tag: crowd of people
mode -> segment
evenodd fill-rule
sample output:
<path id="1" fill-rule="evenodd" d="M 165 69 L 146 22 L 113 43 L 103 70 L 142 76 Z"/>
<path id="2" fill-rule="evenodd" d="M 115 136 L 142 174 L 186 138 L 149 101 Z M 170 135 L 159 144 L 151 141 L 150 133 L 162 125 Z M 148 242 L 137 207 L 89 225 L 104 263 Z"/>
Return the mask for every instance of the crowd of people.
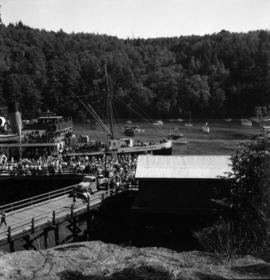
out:
<path id="1" fill-rule="evenodd" d="M 13 158 L 9 158 L 2 153 L 0 156 L 0 177 L 2 174 L 15 176 L 20 175 L 29 175 L 33 176 L 44 175 L 62 174 L 66 172 L 78 173 L 88 175 L 93 175 L 97 183 L 97 186 L 105 187 L 107 189 L 116 189 L 120 187 L 126 187 L 128 188 L 136 185 L 135 174 L 137 163 L 137 156 L 128 155 L 108 156 L 104 155 L 100 156 L 90 156 L 92 157 L 85 156 L 65 158 L 61 156 L 50 156 L 46 158 L 32 159 L 25 158 L 20 160 L 16 160 Z M 75 191 L 75 186 L 71 194 L 73 197 L 73 205 L 77 198 L 82 198 L 85 204 L 90 198 L 89 189 L 83 190 L 79 196 Z M 6 214 L 2 210 L 1 216 L 0 227 L 3 225 L 7 225 L 6 220 Z"/>
<path id="2" fill-rule="evenodd" d="M 88 156 L 70 157 L 66 158 L 61 156 L 55 156 L 41 157 L 38 159 L 34 159 L 24 158 L 16 161 L 12 156 L 9 160 L 4 154 L 0 154 L 0 175 L 3 174 L 14 176 L 21 175 L 31 175 L 35 176 L 40 175 L 51 175 L 73 173 L 78 173 L 88 175 L 93 175 L 99 178 L 109 178 L 109 181 L 119 185 L 122 182 L 128 182 L 132 183 L 135 179 L 135 173 L 137 160 L 137 156 L 128 155 L 108 156 L 104 155 L 96 156 Z"/>

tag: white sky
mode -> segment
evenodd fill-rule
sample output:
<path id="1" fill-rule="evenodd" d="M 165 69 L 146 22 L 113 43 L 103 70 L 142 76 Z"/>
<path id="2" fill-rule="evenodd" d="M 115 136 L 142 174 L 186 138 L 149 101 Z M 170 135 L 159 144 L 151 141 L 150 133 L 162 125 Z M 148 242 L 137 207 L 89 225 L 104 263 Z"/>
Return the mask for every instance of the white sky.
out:
<path id="1" fill-rule="evenodd" d="M 270 0 L 0 0 L 1 6 L 2 20 L 5 24 L 18 22 L 20 20 L 25 24 L 35 28 L 58 31 L 61 27 L 66 32 L 86 32 L 113 35 L 123 38 L 130 37 L 166 37 L 195 34 L 201 35 L 217 32 L 223 29 L 236 32 L 245 32 L 250 30 L 265 29 L 270 29 Z"/>

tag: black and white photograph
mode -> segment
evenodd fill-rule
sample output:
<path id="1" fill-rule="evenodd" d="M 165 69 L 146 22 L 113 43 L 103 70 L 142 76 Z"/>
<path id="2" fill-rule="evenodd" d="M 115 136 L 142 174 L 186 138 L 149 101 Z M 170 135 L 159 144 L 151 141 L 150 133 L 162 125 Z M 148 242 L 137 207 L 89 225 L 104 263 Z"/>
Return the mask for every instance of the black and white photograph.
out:
<path id="1" fill-rule="evenodd" d="M 270 0 L 0 0 L 0 280 L 244 280 L 270 279 Z"/>

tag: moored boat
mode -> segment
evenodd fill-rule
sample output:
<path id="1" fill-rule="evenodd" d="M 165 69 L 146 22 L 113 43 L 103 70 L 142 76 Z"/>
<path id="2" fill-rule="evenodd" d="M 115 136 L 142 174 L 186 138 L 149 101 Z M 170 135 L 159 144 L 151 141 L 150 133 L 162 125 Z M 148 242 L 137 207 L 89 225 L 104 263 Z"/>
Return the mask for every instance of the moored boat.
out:
<path id="1" fill-rule="evenodd" d="M 140 154 L 151 153 L 157 155 L 171 155 L 172 153 L 173 142 L 170 140 L 169 141 L 165 139 L 159 143 L 145 142 L 140 142 L 134 143 L 133 139 L 131 138 L 122 138 L 118 139 L 114 139 L 110 140 L 109 145 L 109 151 L 114 153 L 121 154 Z"/>
<path id="2" fill-rule="evenodd" d="M 252 121 L 247 119 L 240 119 L 240 122 L 242 126 L 246 126 L 251 127 L 252 125 Z"/>
<path id="3" fill-rule="evenodd" d="M 156 126 L 160 126 L 164 125 L 164 122 L 160 120 L 157 121 L 152 124 Z"/>
<path id="4" fill-rule="evenodd" d="M 48 112 L 44 114 L 35 120 L 24 122 L 24 127 L 21 119 L 21 115 L 18 104 L 15 102 L 9 103 L 9 111 L 10 129 L 5 129 L 3 133 L 0 134 L 0 151 L 7 155 L 16 159 L 25 157 L 30 158 L 37 158 L 41 156 L 48 156 L 55 153 L 58 154 L 63 152 L 65 145 L 68 141 L 68 136 L 72 131 L 72 122 L 71 118 L 66 119 L 61 116 L 57 116 Z"/>
<path id="5" fill-rule="evenodd" d="M 207 122 L 206 122 L 202 128 L 201 129 L 202 132 L 209 134 L 210 132 L 210 128 Z"/>
<path id="6" fill-rule="evenodd" d="M 181 144 L 186 145 L 188 143 L 187 139 L 183 137 L 185 135 L 181 134 L 171 134 L 165 139 L 168 141 L 172 141 L 172 143 L 177 144 Z"/>
<path id="7" fill-rule="evenodd" d="M 145 130 L 140 128 L 136 126 L 132 127 L 125 127 L 124 130 L 123 134 L 126 136 L 134 137 L 136 133 L 141 133 L 145 132 Z"/>

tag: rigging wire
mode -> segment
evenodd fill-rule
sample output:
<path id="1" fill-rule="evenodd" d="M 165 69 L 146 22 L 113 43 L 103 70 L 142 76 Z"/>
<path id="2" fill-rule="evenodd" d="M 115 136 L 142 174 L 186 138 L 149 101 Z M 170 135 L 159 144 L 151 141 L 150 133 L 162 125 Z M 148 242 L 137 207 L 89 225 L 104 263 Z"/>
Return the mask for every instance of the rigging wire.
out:
<path id="1" fill-rule="evenodd" d="M 128 106 L 129 109 L 133 112 L 141 119 L 147 123 L 151 122 L 152 123 L 155 121 L 149 118 L 151 117 L 148 118 L 144 117 L 144 116 L 134 109 L 129 105 L 127 105 L 124 101 L 119 98 L 120 97 L 115 96 L 115 100 L 116 99 L 123 104 L 127 106 Z M 155 126 L 154 125 L 154 129 L 157 131 L 159 131 L 159 127 Z M 142 112 L 147 116 L 147 115 L 143 110 Z M 134 105 L 136 105 L 135 102 Z"/>
<path id="2" fill-rule="evenodd" d="M 90 104 L 86 104 L 79 98 L 78 98 L 80 102 L 83 106 L 92 116 L 97 122 L 101 127 L 102 128 L 108 133 L 111 134 L 110 130 L 109 129 L 104 123 L 98 115 Z"/>

